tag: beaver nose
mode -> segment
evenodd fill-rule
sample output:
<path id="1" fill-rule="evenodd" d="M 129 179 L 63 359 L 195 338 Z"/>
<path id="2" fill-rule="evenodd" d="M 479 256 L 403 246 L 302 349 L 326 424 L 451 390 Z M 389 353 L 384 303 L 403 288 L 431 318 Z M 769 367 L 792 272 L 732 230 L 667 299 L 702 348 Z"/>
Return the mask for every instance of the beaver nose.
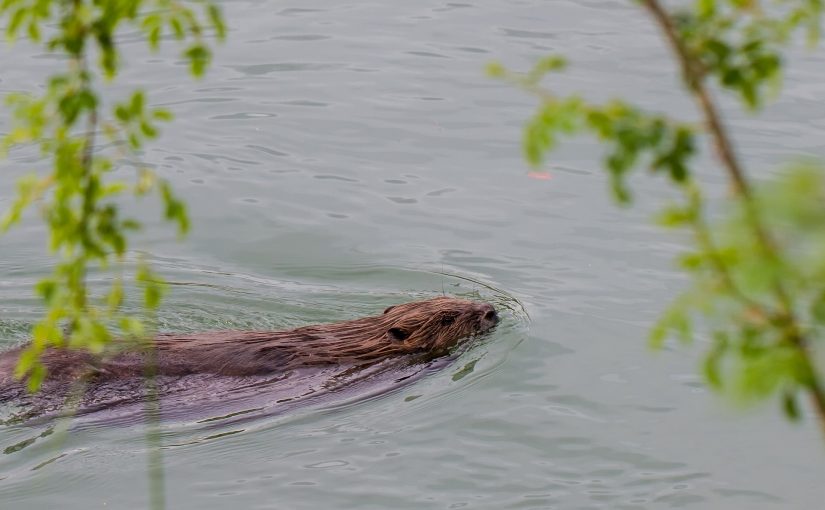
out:
<path id="1" fill-rule="evenodd" d="M 491 305 L 485 303 L 480 306 L 480 311 L 483 315 L 483 318 L 495 324 L 499 322 L 499 317 L 494 307 Z"/>

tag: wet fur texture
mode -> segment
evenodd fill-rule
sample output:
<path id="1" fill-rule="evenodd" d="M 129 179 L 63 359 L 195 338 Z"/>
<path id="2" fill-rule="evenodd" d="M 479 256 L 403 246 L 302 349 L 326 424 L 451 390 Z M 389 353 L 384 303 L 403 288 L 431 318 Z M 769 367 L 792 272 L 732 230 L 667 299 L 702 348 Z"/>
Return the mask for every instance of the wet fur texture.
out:
<path id="1" fill-rule="evenodd" d="M 337 323 L 308 326 L 285 331 L 222 331 L 191 334 L 161 334 L 155 340 L 156 374 L 163 376 L 179 376 L 207 373 L 230 376 L 240 376 L 276 373 L 299 367 L 331 365 L 367 365 L 392 357 L 419 353 L 430 359 L 445 354 L 463 339 L 490 329 L 499 321 L 495 310 L 490 304 L 446 297 L 390 306 L 380 315 Z M 50 349 L 42 357 L 48 371 L 47 381 L 70 381 L 80 377 L 90 377 L 97 381 L 128 378 L 143 375 L 148 359 L 147 352 L 124 351 L 103 359 L 96 358 L 86 352 Z M 25 346 L 0 354 L 0 385 L 12 384 L 11 374 L 17 358 Z"/>

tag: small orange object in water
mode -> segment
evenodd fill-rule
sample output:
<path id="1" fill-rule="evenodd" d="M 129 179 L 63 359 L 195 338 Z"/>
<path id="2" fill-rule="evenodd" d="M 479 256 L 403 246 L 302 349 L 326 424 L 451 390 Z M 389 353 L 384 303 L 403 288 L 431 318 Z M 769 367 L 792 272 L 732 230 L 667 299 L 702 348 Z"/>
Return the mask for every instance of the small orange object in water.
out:
<path id="1" fill-rule="evenodd" d="M 553 177 L 552 176 L 549 172 L 543 171 L 535 171 L 531 172 L 528 172 L 527 176 L 534 179 L 541 180 L 549 180 Z"/>

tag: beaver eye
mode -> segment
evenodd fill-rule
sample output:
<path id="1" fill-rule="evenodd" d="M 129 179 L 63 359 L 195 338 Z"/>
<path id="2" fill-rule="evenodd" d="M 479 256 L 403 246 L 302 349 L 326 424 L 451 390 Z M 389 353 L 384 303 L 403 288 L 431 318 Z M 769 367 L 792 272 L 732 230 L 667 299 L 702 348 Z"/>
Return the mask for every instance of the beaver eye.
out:
<path id="1" fill-rule="evenodd" d="M 455 317 L 451 316 L 446 316 L 441 319 L 441 324 L 445 326 L 452 324 L 455 322 Z"/>
<path id="2" fill-rule="evenodd" d="M 399 328 L 392 328 L 387 331 L 387 337 L 392 341 L 398 342 L 406 340 L 409 336 L 409 333 Z"/>

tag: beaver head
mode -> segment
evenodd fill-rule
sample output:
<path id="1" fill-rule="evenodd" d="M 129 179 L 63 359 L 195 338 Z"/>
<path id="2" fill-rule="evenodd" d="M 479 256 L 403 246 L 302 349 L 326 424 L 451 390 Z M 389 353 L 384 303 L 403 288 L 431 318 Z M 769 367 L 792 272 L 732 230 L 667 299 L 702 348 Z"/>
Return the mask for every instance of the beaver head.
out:
<path id="1" fill-rule="evenodd" d="M 438 297 L 432 299 L 391 306 L 386 309 L 379 320 L 385 329 L 385 338 L 394 345 L 410 351 L 425 351 L 437 354 L 442 353 L 454 346 L 462 339 L 491 330 L 499 321 L 498 313 L 491 304 L 447 297 Z"/>

